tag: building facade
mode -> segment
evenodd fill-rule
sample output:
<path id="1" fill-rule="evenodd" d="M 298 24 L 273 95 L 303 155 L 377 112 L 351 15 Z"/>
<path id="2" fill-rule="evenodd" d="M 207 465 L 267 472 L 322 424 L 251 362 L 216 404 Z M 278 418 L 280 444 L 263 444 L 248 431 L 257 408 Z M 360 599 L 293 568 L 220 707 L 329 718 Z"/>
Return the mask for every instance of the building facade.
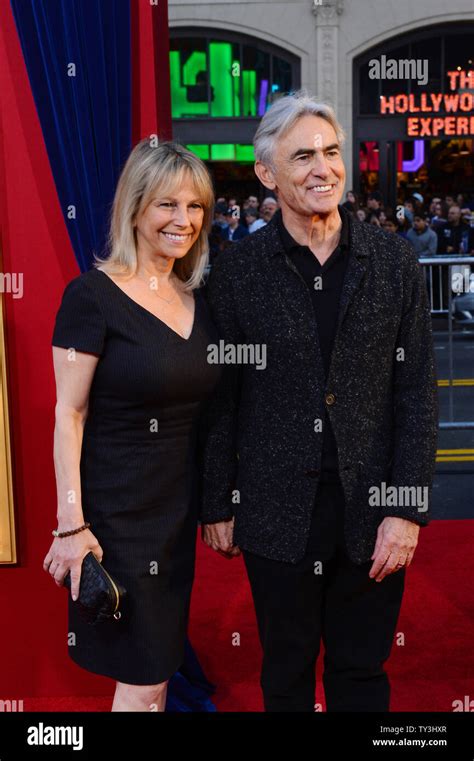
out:
<path id="1" fill-rule="evenodd" d="M 272 0 L 236 3 L 230 0 L 203 3 L 198 0 L 170 0 L 169 7 L 171 85 L 174 137 L 192 147 L 213 169 L 218 185 L 244 191 L 253 180 L 251 141 L 259 120 L 274 98 L 303 87 L 334 107 L 347 136 L 344 152 L 347 170 L 347 187 L 366 192 L 377 187 L 392 206 L 410 192 L 435 193 L 473 192 L 474 84 L 474 9 L 471 0 L 455 0 L 451 5 L 442 0 Z"/>

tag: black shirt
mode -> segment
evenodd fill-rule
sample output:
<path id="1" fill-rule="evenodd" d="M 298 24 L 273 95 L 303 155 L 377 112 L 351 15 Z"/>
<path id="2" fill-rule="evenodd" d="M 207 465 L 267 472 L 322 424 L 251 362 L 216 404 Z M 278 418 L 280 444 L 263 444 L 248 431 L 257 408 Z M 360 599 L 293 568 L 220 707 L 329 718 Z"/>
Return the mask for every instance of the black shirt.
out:
<path id="1" fill-rule="evenodd" d="M 287 255 L 298 271 L 310 291 L 314 311 L 325 374 L 327 379 L 336 331 L 340 297 L 350 251 L 350 242 L 348 212 L 338 205 L 342 225 L 339 244 L 322 266 L 308 246 L 297 243 L 284 226 L 281 211 L 277 212 L 278 229 Z M 323 422 L 323 439 L 321 469 L 321 481 L 338 481 L 338 462 L 337 447 L 327 411 L 326 410 Z M 321 278 L 317 282 L 318 287 L 315 288 L 316 278 Z"/>

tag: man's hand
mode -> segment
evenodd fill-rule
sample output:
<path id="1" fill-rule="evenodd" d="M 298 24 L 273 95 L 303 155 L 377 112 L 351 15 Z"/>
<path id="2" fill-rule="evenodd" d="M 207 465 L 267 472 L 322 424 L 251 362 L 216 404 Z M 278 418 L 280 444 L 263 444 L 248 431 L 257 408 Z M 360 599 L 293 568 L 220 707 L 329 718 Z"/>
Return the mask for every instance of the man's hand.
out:
<path id="1" fill-rule="evenodd" d="M 211 524 L 203 524 L 201 530 L 203 540 L 207 545 L 227 559 L 231 559 L 241 554 L 239 547 L 235 546 L 233 543 L 234 517 L 230 520 Z"/>
<path id="2" fill-rule="evenodd" d="M 385 576 L 410 565 L 417 545 L 420 526 L 411 521 L 396 517 L 386 517 L 379 526 L 375 548 L 371 559 L 374 561 L 368 576 L 380 582 Z"/>

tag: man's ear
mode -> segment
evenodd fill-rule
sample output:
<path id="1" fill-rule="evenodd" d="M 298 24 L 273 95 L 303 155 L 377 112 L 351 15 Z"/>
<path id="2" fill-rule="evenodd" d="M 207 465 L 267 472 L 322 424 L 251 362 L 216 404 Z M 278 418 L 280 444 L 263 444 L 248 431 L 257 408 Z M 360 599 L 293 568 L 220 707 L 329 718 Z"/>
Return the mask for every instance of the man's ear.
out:
<path id="1" fill-rule="evenodd" d="M 262 161 L 257 160 L 254 165 L 254 169 L 255 173 L 262 184 L 266 187 L 271 190 L 276 190 L 276 184 L 272 170 L 261 162 Z"/>

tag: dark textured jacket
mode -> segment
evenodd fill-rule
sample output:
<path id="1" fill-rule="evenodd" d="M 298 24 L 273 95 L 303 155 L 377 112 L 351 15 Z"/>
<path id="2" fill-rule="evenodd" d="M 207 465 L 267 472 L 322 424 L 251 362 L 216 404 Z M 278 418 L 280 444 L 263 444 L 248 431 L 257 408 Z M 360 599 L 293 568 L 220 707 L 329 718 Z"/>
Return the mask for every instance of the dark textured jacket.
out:
<path id="1" fill-rule="evenodd" d="M 309 290 L 285 253 L 275 220 L 218 256 L 213 267 L 207 289 L 212 312 L 225 345 L 266 344 L 266 369 L 251 364 L 227 365 L 207 415 L 207 435 L 203 453 L 204 478 L 200 520 L 206 524 L 235 517 L 234 544 L 274 560 L 297 562 L 304 555 L 319 477 L 322 435 L 314 421 L 324 419 L 323 411 L 326 405 L 338 446 L 339 470 L 345 497 L 345 537 L 350 557 L 357 563 L 367 562 L 373 553 L 378 527 L 385 516 L 400 516 L 424 525 L 430 520 L 425 505 L 374 506 L 369 503 L 369 488 L 385 482 L 386 486 L 425 487 L 430 505 L 435 462 L 438 411 L 430 314 L 422 269 L 410 245 L 398 236 L 350 218 L 350 257 L 341 296 L 337 330 L 327 382 L 324 373 Z"/>

